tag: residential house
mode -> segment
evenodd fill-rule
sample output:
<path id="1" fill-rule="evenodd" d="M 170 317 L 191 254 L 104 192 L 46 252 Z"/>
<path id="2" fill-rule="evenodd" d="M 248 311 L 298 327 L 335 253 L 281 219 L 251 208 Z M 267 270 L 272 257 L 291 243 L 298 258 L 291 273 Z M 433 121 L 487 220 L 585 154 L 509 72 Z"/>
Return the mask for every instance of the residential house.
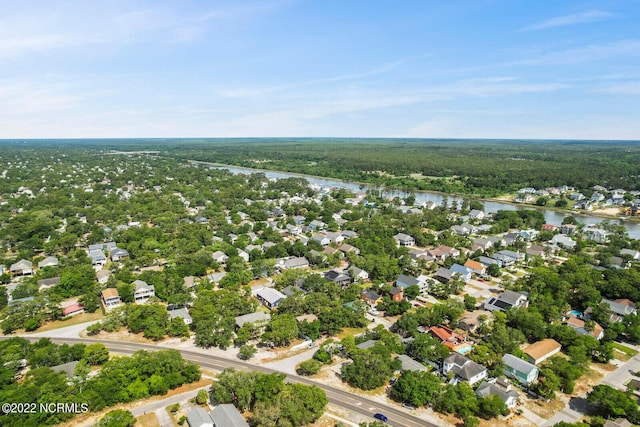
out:
<path id="1" fill-rule="evenodd" d="M 525 253 L 530 256 L 534 256 L 545 257 L 547 253 L 548 249 L 547 247 L 538 245 L 531 245 L 530 247 L 526 248 Z"/>
<path id="2" fill-rule="evenodd" d="M 278 259 L 276 266 L 282 269 L 307 268 L 310 265 L 308 260 L 304 257 L 290 257 Z"/>
<path id="3" fill-rule="evenodd" d="M 338 245 L 342 244 L 345 238 L 342 234 L 343 233 L 334 232 L 329 232 L 325 233 L 326 237 L 330 240 L 330 243 L 334 243 Z"/>
<path id="4" fill-rule="evenodd" d="M 631 422 L 624 418 L 618 418 L 614 420 L 606 420 L 603 426 L 604 427 L 633 427 L 633 425 Z"/>
<path id="5" fill-rule="evenodd" d="M 498 265 L 499 267 L 503 267 L 505 266 L 502 260 L 501 260 L 494 258 L 484 256 L 480 256 L 478 259 L 482 264 L 488 267 L 489 265 L 494 264 Z"/>
<path id="6" fill-rule="evenodd" d="M 541 363 L 559 352 L 560 352 L 562 345 L 553 339 L 544 339 L 528 346 L 523 352 L 528 356 L 528 361 L 532 364 L 537 365 Z"/>
<path id="7" fill-rule="evenodd" d="M 562 234 L 558 234 L 554 235 L 550 242 L 553 245 L 563 247 L 568 249 L 572 249 L 575 247 L 576 243 L 575 241 L 566 235 Z"/>
<path id="8" fill-rule="evenodd" d="M 523 293 L 509 290 L 505 290 L 498 297 L 491 297 L 486 301 L 484 303 L 484 309 L 491 311 L 504 311 L 516 307 L 528 307 L 528 296 Z"/>
<path id="9" fill-rule="evenodd" d="M 426 330 L 429 334 L 436 338 L 444 345 L 453 351 L 461 354 L 465 354 L 471 350 L 472 346 L 465 336 L 459 334 L 447 327 L 442 325 L 437 326 L 433 326 Z M 422 332 L 419 327 L 418 330 Z"/>
<path id="10" fill-rule="evenodd" d="M 354 266 L 350 266 L 347 271 L 352 277 L 354 281 L 362 281 L 367 280 L 369 279 L 369 275 L 366 271 Z"/>
<path id="11" fill-rule="evenodd" d="M 623 256 L 629 256 L 632 260 L 636 261 L 640 260 L 640 251 L 629 249 L 621 249 L 620 251 L 620 255 Z"/>
<path id="12" fill-rule="evenodd" d="M 454 382 L 467 382 L 472 386 L 487 377 L 488 373 L 487 369 L 483 366 L 478 364 L 470 359 L 456 352 L 453 352 L 444 359 L 442 370 L 444 376 L 450 372 L 454 372 Z"/>
<path id="13" fill-rule="evenodd" d="M 486 381 L 479 385 L 475 392 L 479 398 L 485 398 L 497 394 L 509 409 L 513 409 L 517 404 L 519 396 L 518 392 L 514 389 L 507 379 L 503 377 L 496 378 L 498 379 Z"/>
<path id="14" fill-rule="evenodd" d="M 98 283 L 102 284 L 106 284 L 111 274 L 112 273 L 108 270 L 101 270 L 96 273 L 96 275 Z"/>
<path id="15" fill-rule="evenodd" d="M 390 295 L 392 300 L 398 302 L 402 301 L 404 297 L 403 292 L 403 288 L 395 287 L 389 291 L 389 295 Z"/>
<path id="16" fill-rule="evenodd" d="M 537 381 L 539 372 L 539 369 L 533 364 L 523 360 L 511 354 L 505 354 L 502 359 L 505 366 L 504 372 L 508 376 L 518 381 L 522 384 L 527 386 Z"/>
<path id="17" fill-rule="evenodd" d="M 446 283 L 453 279 L 454 272 L 450 269 L 444 267 L 440 267 L 434 274 L 434 278 L 443 283 Z"/>
<path id="18" fill-rule="evenodd" d="M 89 254 L 93 253 L 94 252 L 109 252 L 116 248 L 117 246 L 115 242 L 104 242 L 106 243 L 95 244 L 89 245 Z"/>
<path id="19" fill-rule="evenodd" d="M 403 233 L 399 233 L 394 236 L 393 236 L 398 246 L 414 246 L 415 244 L 415 240 L 413 237 Z"/>
<path id="20" fill-rule="evenodd" d="M 523 240 L 528 241 L 532 241 L 537 239 L 538 234 L 537 230 L 533 229 L 528 229 L 524 230 L 521 230 L 519 233 Z"/>
<path id="21" fill-rule="evenodd" d="M 545 231 L 549 231 L 553 232 L 557 230 L 558 228 L 558 227 L 552 224 L 546 223 L 542 225 L 542 230 Z"/>
<path id="22" fill-rule="evenodd" d="M 79 362 L 80 361 L 73 361 L 58 365 L 51 367 L 51 368 L 55 373 L 64 372 L 67 378 L 73 378 L 74 376 L 76 367 Z"/>
<path id="23" fill-rule="evenodd" d="M 604 303 L 608 305 L 612 312 L 610 320 L 612 322 L 618 322 L 622 321 L 624 316 L 631 314 L 637 315 L 637 309 L 635 303 L 634 303 L 628 299 L 620 299 L 614 300 L 602 299 L 600 304 Z M 591 312 L 590 308 L 585 311 L 585 315 Z"/>
<path id="24" fill-rule="evenodd" d="M 526 257 L 527 256 L 523 253 L 509 250 L 502 250 L 498 252 L 497 251 L 496 255 L 501 255 L 499 256 L 511 258 L 513 262 L 524 261 Z"/>
<path id="25" fill-rule="evenodd" d="M 259 311 L 258 312 L 250 313 L 245 315 L 237 316 L 235 319 L 235 324 L 237 328 L 241 328 L 244 324 L 248 323 L 252 324 L 258 328 L 264 327 L 271 319 L 271 314 Z"/>
<path id="26" fill-rule="evenodd" d="M 439 251 L 447 256 L 451 257 L 456 258 L 460 257 L 460 250 L 448 246 L 442 245 L 441 245 L 436 248 L 437 251 Z"/>
<path id="27" fill-rule="evenodd" d="M 261 288 L 256 295 L 257 298 L 262 304 L 271 309 L 276 309 L 279 303 L 287 297 L 277 290 L 272 288 Z"/>
<path id="28" fill-rule="evenodd" d="M 105 310 L 108 311 L 114 308 L 119 307 L 122 303 L 121 299 L 116 288 L 107 288 L 101 292 L 101 301 Z"/>
<path id="29" fill-rule="evenodd" d="M 145 282 L 141 280 L 136 280 L 133 282 L 134 288 L 134 301 L 138 304 L 142 304 L 146 303 L 148 299 L 155 296 L 155 290 L 154 285 L 150 285 Z"/>
<path id="30" fill-rule="evenodd" d="M 338 248 L 337 249 L 346 254 L 349 253 L 353 253 L 357 255 L 361 254 L 360 253 L 360 250 L 356 247 L 349 244 L 343 243 L 342 245 L 338 246 Z"/>
<path id="31" fill-rule="evenodd" d="M 326 246 L 328 247 L 325 247 L 322 253 L 325 255 L 332 256 L 330 255 L 335 255 L 339 257 L 343 257 L 344 255 L 342 252 L 335 248 L 330 246 Z"/>
<path id="32" fill-rule="evenodd" d="M 578 230 L 578 226 L 573 224 L 562 224 L 560 227 L 560 233 L 566 235 L 573 235 Z"/>
<path id="33" fill-rule="evenodd" d="M 318 220 L 312 220 L 309 225 L 310 229 L 315 231 L 320 230 L 324 230 L 327 226 L 328 225 L 323 222 Z"/>
<path id="34" fill-rule="evenodd" d="M 471 278 L 472 274 L 471 270 L 466 267 L 456 263 L 452 265 L 450 269 L 453 275 L 459 275 L 460 279 L 464 281 L 464 282 L 468 282 Z"/>
<path id="35" fill-rule="evenodd" d="M 250 257 L 248 253 L 245 251 L 241 249 L 238 249 L 238 256 L 246 262 L 249 262 Z"/>
<path id="36" fill-rule="evenodd" d="M 185 324 L 188 325 L 192 324 L 192 319 L 188 312 L 186 308 L 182 307 L 184 308 L 179 308 L 167 311 L 169 315 L 170 319 L 178 318 L 182 319 Z"/>
<path id="37" fill-rule="evenodd" d="M 52 277 L 54 278 L 49 278 L 40 280 L 37 282 L 39 291 L 43 291 L 42 290 L 51 288 L 55 286 L 59 283 L 60 279 L 60 277 Z"/>
<path id="38" fill-rule="evenodd" d="M 469 214 L 469 218 L 475 220 L 482 220 L 484 219 L 486 215 L 483 211 L 474 209 L 475 210 L 471 210 Z"/>
<path id="39" fill-rule="evenodd" d="M 366 291 L 368 292 L 363 292 L 360 297 L 363 300 L 367 303 L 372 307 L 374 307 L 382 301 L 382 297 L 378 294 L 376 292 L 370 291 Z"/>
<path id="40" fill-rule="evenodd" d="M 477 276 L 484 277 L 486 276 L 486 273 L 487 267 L 480 262 L 469 259 L 465 262 L 464 267 L 465 267 L 470 271 Z"/>
<path id="41" fill-rule="evenodd" d="M 405 289 L 411 286 L 418 285 L 419 281 L 415 278 L 402 274 L 396 279 L 395 284 L 395 286 L 401 288 Z"/>
<path id="42" fill-rule="evenodd" d="M 105 255 L 103 251 L 99 250 L 100 251 L 93 251 L 88 254 L 88 257 L 91 259 L 93 267 L 98 266 L 102 266 L 106 265 L 107 261 L 106 255 Z"/>
<path id="43" fill-rule="evenodd" d="M 224 264 L 228 259 L 229 258 L 224 252 L 220 251 L 215 251 L 212 255 L 212 259 L 216 262 L 220 264 Z"/>
<path id="44" fill-rule="evenodd" d="M 293 236 L 297 236 L 301 234 L 302 234 L 302 227 L 299 225 L 287 224 L 285 227 L 289 235 Z"/>
<path id="45" fill-rule="evenodd" d="M 119 248 L 114 248 L 110 253 L 110 257 L 113 262 L 117 262 L 127 258 L 129 257 L 129 254 L 127 250 Z"/>
<path id="46" fill-rule="evenodd" d="M 50 256 L 46 258 L 38 263 L 38 268 L 52 267 L 56 267 L 59 265 L 58 258 L 54 256 Z"/>
<path id="47" fill-rule="evenodd" d="M 401 364 L 401 371 L 425 371 L 427 370 L 426 366 L 412 358 L 406 355 L 402 354 L 397 356 L 397 360 L 400 360 Z"/>
<path id="48" fill-rule="evenodd" d="M 462 317 L 458 320 L 458 324 L 459 328 L 470 333 L 474 333 L 478 327 L 483 321 L 486 322 L 494 317 L 491 311 L 483 310 L 475 310 L 471 312 L 465 312 Z"/>
<path id="49" fill-rule="evenodd" d="M 222 279 L 226 276 L 227 272 L 222 271 L 224 272 L 216 272 L 208 274 L 206 277 L 208 281 L 216 285 L 219 284 Z"/>
<path id="50" fill-rule="evenodd" d="M 562 322 L 568 326 L 575 330 L 579 335 L 586 335 L 588 334 L 599 340 L 601 340 L 604 336 L 604 329 L 597 322 L 593 322 L 593 324 L 588 331 L 586 325 L 584 321 L 574 316 L 570 316 Z"/>
<path id="51" fill-rule="evenodd" d="M 317 242 L 321 245 L 326 247 L 327 246 L 331 243 L 331 239 L 325 234 L 324 234 L 317 233 L 312 235 L 311 239 Z"/>
<path id="52" fill-rule="evenodd" d="M 84 313 L 85 309 L 83 305 L 77 303 L 66 307 L 62 309 L 62 315 L 65 317 L 69 317 L 74 316 L 78 314 Z"/>
<path id="53" fill-rule="evenodd" d="M 588 227 L 583 230 L 583 234 L 586 239 L 595 241 L 597 243 L 607 243 L 611 234 L 609 231 L 600 228 L 592 227 Z"/>
<path id="54" fill-rule="evenodd" d="M 375 340 L 368 340 L 356 345 L 356 348 L 359 349 L 368 349 L 376 345 L 377 341 Z"/>
<path id="55" fill-rule="evenodd" d="M 342 287 L 347 286 L 351 283 L 351 277 L 343 272 L 334 270 L 330 270 L 324 273 L 325 280 L 326 279 L 333 282 Z"/>
<path id="56" fill-rule="evenodd" d="M 219 404 L 208 414 L 213 421 L 214 427 L 249 427 L 249 424 L 244 420 L 239 412 L 233 404 Z"/>
<path id="57" fill-rule="evenodd" d="M 18 276 L 33 275 L 33 266 L 32 262 L 25 259 L 21 259 L 21 260 L 15 263 L 10 266 L 10 271 L 11 275 Z"/>
<path id="58" fill-rule="evenodd" d="M 211 412 L 207 413 L 206 410 L 201 407 L 194 407 L 187 415 L 187 422 L 190 427 L 249 427 L 249 425 L 242 417 L 233 404 L 222 404 L 216 406 Z"/>

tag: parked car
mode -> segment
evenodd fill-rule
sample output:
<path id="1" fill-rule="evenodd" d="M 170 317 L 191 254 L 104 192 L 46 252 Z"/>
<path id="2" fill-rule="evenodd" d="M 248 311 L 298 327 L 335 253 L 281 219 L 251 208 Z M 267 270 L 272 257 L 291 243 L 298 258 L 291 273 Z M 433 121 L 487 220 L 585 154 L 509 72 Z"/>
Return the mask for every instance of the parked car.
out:
<path id="1" fill-rule="evenodd" d="M 403 402 L 402 405 L 403 407 L 411 410 L 415 410 L 416 408 L 416 407 L 410 404 L 411 403 Z"/>
<path id="2" fill-rule="evenodd" d="M 388 417 L 380 413 L 376 413 L 373 417 L 384 422 L 386 422 L 388 419 Z"/>

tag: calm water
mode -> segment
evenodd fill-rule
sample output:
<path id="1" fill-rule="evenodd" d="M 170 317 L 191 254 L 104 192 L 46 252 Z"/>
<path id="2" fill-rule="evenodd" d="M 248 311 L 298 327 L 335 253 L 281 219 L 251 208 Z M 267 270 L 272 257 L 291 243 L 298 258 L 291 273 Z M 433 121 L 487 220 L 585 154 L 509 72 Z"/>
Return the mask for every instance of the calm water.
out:
<path id="1" fill-rule="evenodd" d="M 258 172 L 263 173 L 266 177 L 276 179 L 295 177 L 304 177 L 309 183 L 325 187 L 344 188 L 356 192 L 380 188 L 372 186 L 326 178 L 315 177 L 291 173 L 262 170 L 231 166 L 217 166 L 211 165 L 210 167 L 226 169 L 235 174 L 249 174 Z M 545 220 L 547 223 L 559 226 L 567 216 L 574 216 L 579 221 L 585 224 L 597 224 L 601 222 L 603 218 L 582 214 L 567 214 L 545 209 L 540 209 L 544 214 Z M 462 202 L 461 198 L 445 195 L 439 193 L 419 192 L 414 192 L 416 203 L 425 203 L 432 202 L 440 206 L 446 196 L 450 204 L 454 199 L 458 203 Z M 499 210 L 514 210 L 533 209 L 516 205 L 491 201 L 484 201 L 484 211 L 487 213 L 493 213 Z M 612 221 L 624 226 L 628 233 L 630 238 L 636 239 L 640 239 L 640 224 L 624 222 Z M 385 191 L 387 195 L 403 197 L 407 195 L 407 193 L 396 191 Z"/>

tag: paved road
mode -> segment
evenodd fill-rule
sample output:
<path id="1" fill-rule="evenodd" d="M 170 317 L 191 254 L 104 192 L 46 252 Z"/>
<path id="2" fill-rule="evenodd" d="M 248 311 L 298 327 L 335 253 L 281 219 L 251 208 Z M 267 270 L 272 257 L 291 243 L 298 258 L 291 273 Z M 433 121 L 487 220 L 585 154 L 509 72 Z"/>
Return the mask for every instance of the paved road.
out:
<path id="1" fill-rule="evenodd" d="M 443 423 L 438 425 L 429 422 L 424 419 L 406 413 L 399 408 L 375 401 L 302 377 L 287 375 L 286 379 L 288 382 L 309 385 L 314 385 L 324 390 L 330 403 L 350 411 L 371 417 L 376 413 L 384 413 L 389 419 L 387 423 L 392 426 L 403 427 L 441 427 Z M 192 361 L 203 367 L 219 371 L 229 368 L 248 370 L 254 370 L 269 373 L 280 372 L 261 366 L 255 366 L 249 363 L 238 360 L 231 360 L 208 354 L 184 350 L 179 350 L 185 360 Z M 66 343 L 71 345 L 77 343 L 103 343 L 112 351 L 127 354 L 131 354 L 138 350 L 157 351 L 170 348 L 157 345 L 152 345 L 139 343 L 121 342 L 106 340 L 78 338 L 60 338 L 50 337 L 52 341 L 61 344 Z M 37 337 L 24 336 L 33 340 Z M 0 337 L 0 339 L 7 339 L 11 337 Z"/>

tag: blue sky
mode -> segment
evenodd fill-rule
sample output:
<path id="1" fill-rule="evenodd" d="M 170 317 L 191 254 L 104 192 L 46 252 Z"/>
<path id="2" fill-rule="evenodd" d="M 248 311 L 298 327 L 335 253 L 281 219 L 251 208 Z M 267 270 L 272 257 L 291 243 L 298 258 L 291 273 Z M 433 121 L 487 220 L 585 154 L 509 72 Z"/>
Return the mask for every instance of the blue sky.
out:
<path id="1" fill-rule="evenodd" d="M 6 1 L 0 2 L 0 138 L 313 136 L 471 138 L 640 139 L 640 2 L 636 0 L 580 1 L 535 0 L 401 1 L 266 0 L 258 1 L 135 1 Z"/>

